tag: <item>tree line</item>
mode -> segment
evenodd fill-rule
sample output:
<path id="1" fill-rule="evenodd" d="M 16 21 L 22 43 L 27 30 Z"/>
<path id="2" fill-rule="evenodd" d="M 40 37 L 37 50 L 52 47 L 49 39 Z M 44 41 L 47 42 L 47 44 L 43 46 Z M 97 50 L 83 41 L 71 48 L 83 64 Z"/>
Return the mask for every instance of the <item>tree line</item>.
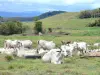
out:
<path id="1" fill-rule="evenodd" d="M 24 33 L 27 29 L 28 27 L 23 25 L 20 21 L 13 20 L 10 20 L 6 21 L 2 21 L 4 22 L 0 21 L 0 35 L 6 35 L 19 34 Z"/>
<path id="2" fill-rule="evenodd" d="M 82 19 L 87 18 L 99 18 L 100 16 L 100 8 L 92 10 L 85 10 L 80 12 L 79 17 L 80 18 Z"/>

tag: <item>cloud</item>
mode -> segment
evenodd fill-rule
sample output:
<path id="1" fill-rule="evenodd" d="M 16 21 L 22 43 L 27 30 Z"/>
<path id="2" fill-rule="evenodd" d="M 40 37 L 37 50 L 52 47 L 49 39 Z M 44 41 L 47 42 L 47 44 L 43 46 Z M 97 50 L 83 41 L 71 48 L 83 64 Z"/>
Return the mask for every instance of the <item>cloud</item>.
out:
<path id="1" fill-rule="evenodd" d="M 31 4 L 35 3 L 42 4 L 55 5 L 71 5 L 79 3 L 92 3 L 97 0 L 1 0 L 0 1 L 1 2 L 5 2 L 6 1 L 6 2 L 19 3 L 27 4 Z"/>
<path id="2" fill-rule="evenodd" d="M 93 4 L 92 5 L 93 10 L 95 8 L 100 8 L 100 3 L 95 3 Z"/>
<path id="3" fill-rule="evenodd" d="M 100 0 L 0 0 L 0 10 L 3 11 L 11 11 L 16 12 L 31 11 L 38 11 L 43 12 L 56 10 L 60 10 L 73 11 L 78 11 L 88 9 L 93 9 L 99 7 L 100 7 Z"/>
<path id="4" fill-rule="evenodd" d="M 64 0 L 66 4 L 70 5 L 77 4 L 81 4 L 79 3 L 84 4 L 85 3 L 89 3 L 89 4 L 94 2 L 96 0 Z"/>

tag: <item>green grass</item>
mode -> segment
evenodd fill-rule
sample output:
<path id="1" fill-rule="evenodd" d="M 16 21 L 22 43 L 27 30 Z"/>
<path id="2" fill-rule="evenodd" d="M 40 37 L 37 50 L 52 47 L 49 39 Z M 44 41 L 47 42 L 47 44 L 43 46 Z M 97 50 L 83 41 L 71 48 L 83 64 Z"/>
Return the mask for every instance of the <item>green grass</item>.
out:
<path id="1" fill-rule="evenodd" d="M 72 57 L 70 58 L 66 58 L 64 59 L 64 63 L 59 65 L 52 64 L 50 63 L 45 63 L 41 61 L 43 60 L 39 59 L 31 59 L 17 58 L 12 61 L 9 62 L 5 61 L 1 61 L 0 59 L 0 74 L 5 75 L 48 75 L 46 74 L 53 75 L 99 75 L 100 73 L 100 69 L 99 71 L 100 67 L 99 68 L 100 64 L 100 59 L 98 58 L 84 58 L 76 57 Z M 0 56 L 2 56 L 1 54 Z"/>

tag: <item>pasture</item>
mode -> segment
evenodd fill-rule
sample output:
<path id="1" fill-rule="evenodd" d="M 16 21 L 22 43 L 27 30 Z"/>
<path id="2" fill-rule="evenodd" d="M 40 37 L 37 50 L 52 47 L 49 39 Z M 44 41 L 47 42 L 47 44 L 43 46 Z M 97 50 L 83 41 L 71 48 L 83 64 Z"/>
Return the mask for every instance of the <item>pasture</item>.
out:
<path id="1" fill-rule="evenodd" d="M 85 58 L 78 57 L 74 56 L 76 57 L 65 58 L 64 60 L 64 64 L 59 65 L 55 65 L 50 63 L 45 63 L 40 60 L 42 59 L 27 59 L 15 57 L 13 61 L 7 62 L 5 59 L 5 55 L 1 55 L 0 53 L 0 75 L 100 75 L 100 59 L 99 57 L 95 58 L 83 57 Z M 4 36 L 0 35 L 0 47 L 3 47 L 4 45 L 4 40 L 9 39 L 16 40 L 14 39 L 25 40 L 32 40 L 33 44 L 33 48 L 36 48 L 37 46 L 37 40 L 43 39 L 46 40 L 51 40 L 55 42 L 58 48 L 61 44 L 62 39 L 63 40 L 80 41 L 88 42 L 86 43 L 92 44 L 96 42 L 100 42 L 100 29 L 99 27 L 95 27 L 89 28 L 91 27 L 86 27 L 87 24 L 95 21 L 98 18 L 82 19 L 78 19 L 77 17 L 78 13 L 65 13 L 57 15 L 41 20 L 43 23 L 43 28 L 54 28 L 53 32 L 65 32 L 70 33 L 70 35 L 66 35 L 46 34 L 42 36 L 32 35 L 22 36 L 22 34 L 17 35 Z M 32 30 L 34 26 L 34 23 L 32 22 L 23 22 L 24 25 L 28 25 L 30 29 L 26 32 L 28 33 L 32 33 Z"/>
<path id="2" fill-rule="evenodd" d="M 100 58 L 90 58 L 86 57 L 86 58 L 75 57 L 67 58 L 64 59 L 64 64 L 57 65 L 49 63 L 45 63 L 40 60 L 42 59 L 29 59 L 19 58 L 15 57 L 15 59 L 9 62 L 5 61 L 4 56 L 5 55 L 0 55 L 0 75 L 100 75 Z"/>

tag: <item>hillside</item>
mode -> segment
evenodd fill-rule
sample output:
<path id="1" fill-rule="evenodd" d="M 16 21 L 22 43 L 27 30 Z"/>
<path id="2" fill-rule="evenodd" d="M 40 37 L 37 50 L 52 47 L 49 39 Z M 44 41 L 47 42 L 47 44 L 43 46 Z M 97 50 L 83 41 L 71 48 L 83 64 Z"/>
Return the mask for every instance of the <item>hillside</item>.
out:
<path id="1" fill-rule="evenodd" d="M 93 28 L 85 26 L 87 25 L 92 22 L 93 22 L 97 19 L 99 18 L 94 18 L 80 19 L 78 17 L 79 13 L 77 12 L 68 12 L 66 13 L 59 14 L 51 17 L 46 18 L 41 20 L 43 24 L 43 28 L 45 29 L 46 27 L 46 29 L 51 28 L 53 28 L 53 31 L 56 32 L 67 32 L 72 34 L 70 35 L 77 36 L 85 36 L 86 35 L 91 36 L 96 35 L 100 35 L 99 33 L 100 33 L 99 31 L 100 29 L 99 27 L 91 27 Z M 23 22 L 24 25 L 27 25 L 31 27 L 29 28 L 33 28 L 34 26 L 34 22 Z"/>
<path id="2" fill-rule="evenodd" d="M 79 13 L 77 12 L 70 12 L 68 13 L 69 12 L 60 14 L 50 17 L 40 20 L 43 22 L 44 27 L 49 28 L 47 27 L 55 28 L 59 27 L 62 28 L 79 28 L 84 27 L 89 23 L 93 22 L 96 18 L 80 19 L 78 17 Z"/>
<path id="3" fill-rule="evenodd" d="M 86 27 L 87 24 L 95 21 L 97 18 L 93 18 L 81 19 L 78 18 L 79 12 L 66 12 L 68 13 L 64 13 L 52 16 L 41 20 L 39 20 L 43 22 L 44 29 L 45 28 L 49 28 L 47 27 L 56 28 L 60 28 L 58 27 L 65 28 L 70 28 L 68 29 L 73 28 L 71 29 L 76 28 Z M 33 22 L 22 22 L 25 24 L 31 26 L 29 27 L 33 26 Z"/>

